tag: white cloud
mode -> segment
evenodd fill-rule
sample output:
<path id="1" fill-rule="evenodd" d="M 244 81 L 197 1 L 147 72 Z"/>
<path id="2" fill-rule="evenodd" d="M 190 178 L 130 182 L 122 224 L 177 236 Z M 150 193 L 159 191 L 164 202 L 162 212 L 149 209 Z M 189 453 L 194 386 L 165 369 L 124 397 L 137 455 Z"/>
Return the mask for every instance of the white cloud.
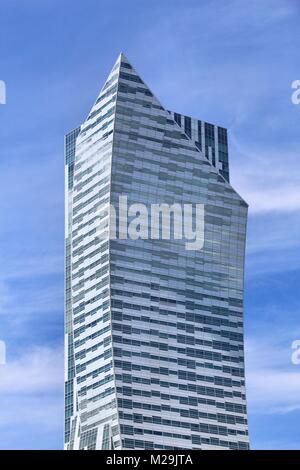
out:
<path id="1" fill-rule="evenodd" d="M 10 302 L 12 298 L 10 294 L 9 295 L 9 291 L 8 287 L 6 283 L 0 279 L 0 315 L 6 309 Z"/>
<path id="2" fill-rule="evenodd" d="M 12 361 L 8 361 L 6 365 L 0 366 L 0 430 L 1 436 L 0 449 L 35 449 L 62 448 L 63 444 L 63 357 L 62 348 L 41 347 L 31 349 L 18 358 Z"/>
<path id="3" fill-rule="evenodd" d="M 30 394 L 44 392 L 50 393 L 61 389 L 63 381 L 63 355 L 61 347 L 53 349 L 46 347 L 38 347 L 26 352 L 20 357 L 10 362 L 8 357 L 6 365 L 0 367 L 0 397 L 6 394 L 17 394 L 15 393 Z"/>
<path id="4" fill-rule="evenodd" d="M 300 257 L 294 254 L 300 250 L 300 240 L 299 236 L 300 230 L 300 220 L 299 211 L 277 212 L 268 211 L 266 214 L 265 212 L 250 214 L 248 222 L 246 256 L 246 275 L 248 280 L 250 275 L 254 279 L 260 276 L 275 273 L 291 271 L 300 269 Z"/>
<path id="5" fill-rule="evenodd" d="M 11 438 L 11 445 L 21 447 L 29 427 L 36 429 L 37 435 L 55 428 L 57 435 L 62 432 L 63 424 L 63 388 L 60 393 L 57 393 L 54 397 L 49 394 L 34 396 L 26 395 L 10 396 L 1 397 L 0 404 L 0 412 L 1 416 L 0 425 L 1 435 L 4 434 L 0 441 L 0 450 L 3 446 L 3 440 L 7 432 L 13 427 L 18 430 L 18 434 L 20 434 L 20 440 L 15 440 L 16 431 Z M 37 447 L 36 443 L 32 443 L 32 448 Z"/>
<path id="6" fill-rule="evenodd" d="M 292 412 L 300 409 L 300 400 L 299 396 L 300 384 L 300 366 L 293 365 L 291 361 L 292 350 L 291 347 L 291 336 L 300 336 L 300 331 L 294 331 L 294 333 L 280 331 L 279 338 L 269 335 L 253 337 L 246 342 L 246 378 L 247 396 L 250 413 L 267 414 L 279 414 Z"/>
<path id="7" fill-rule="evenodd" d="M 62 280 L 51 282 L 48 281 L 45 287 L 42 286 L 35 289 L 30 288 L 33 285 L 37 285 L 37 281 L 33 279 L 29 289 L 27 285 L 23 286 L 18 285 L 17 290 L 13 283 L 2 283 L 3 289 L 6 293 L 5 297 L 0 302 L 0 314 L 9 317 L 10 322 L 10 328 L 23 324 L 25 327 L 28 318 L 44 314 L 53 315 L 63 311 L 63 285 Z"/>
<path id="8" fill-rule="evenodd" d="M 4 261 L 2 257 L 4 262 L 0 269 L 0 278 L 7 280 L 26 278 L 35 276 L 39 277 L 58 274 L 61 275 L 63 271 L 63 254 L 60 255 L 48 253 L 49 254 L 40 255 L 33 253 L 27 254 L 29 253 L 20 253 L 20 255 L 15 257 L 10 254 Z"/>
<path id="9" fill-rule="evenodd" d="M 250 213 L 285 212 L 300 211 L 300 168 L 298 162 L 299 158 L 297 149 L 287 149 L 284 153 L 269 147 L 251 147 L 246 148 L 245 144 L 241 144 L 233 134 L 231 140 L 232 145 L 231 152 L 234 157 L 231 161 L 231 178 L 233 185 L 248 203 Z"/>
<path id="10" fill-rule="evenodd" d="M 276 251 L 276 250 L 257 253 L 254 255 L 246 256 L 246 277 L 249 281 L 249 277 L 250 278 L 257 281 L 263 277 L 261 276 L 268 276 L 269 274 L 280 273 L 284 273 L 290 271 L 295 271 L 300 269 L 300 261 L 299 256 L 295 256 L 295 249 L 289 250 L 282 250 Z M 265 280 L 266 284 L 268 281 L 268 277 Z M 274 293 L 274 299 L 276 296 Z"/>
<path id="11" fill-rule="evenodd" d="M 256 214 L 249 217 L 248 230 L 247 252 L 248 256 L 259 258 L 264 254 L 268 256 L 270 251 L 276 253 L 299 247 L 300 243 L 299 235 L 300 231 L 300 218 L 299 213 L 295 211 L 283 215 L 278 213 L 274 214 Z"/>

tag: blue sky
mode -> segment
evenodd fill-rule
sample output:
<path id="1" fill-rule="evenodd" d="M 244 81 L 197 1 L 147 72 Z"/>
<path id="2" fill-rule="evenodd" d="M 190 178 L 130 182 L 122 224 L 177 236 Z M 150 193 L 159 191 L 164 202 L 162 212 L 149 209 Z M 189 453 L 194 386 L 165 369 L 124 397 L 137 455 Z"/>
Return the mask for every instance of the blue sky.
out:
<path id="1" fill-rule="evenodd" d="M 62 447 L 63 379 L 63 182 L 63 135 L 83 121 L 119 53 L 123 51 L 165 107 L 227 127 L 229 131 L 231 182 L 250 205 L 247 246 L 245 320 L 247 380 L 251 447 L 255 449 L 300 449 L 300 367 L 291 363 L 291 342 L 300 338 L 299 310 L 300 248 L 299 141 L 300 106 L 291 103 L 291 82 L 300 78 L 299 38 L 300 4 L 295 0 L 254 0 L 248 3 L 237 0 L 168 1 L 66 0 L 2 0 L 0 20 L 0 78 L 7 84 L 7 104 L 0 107 L 0 336 L 7 344 L 7 364 L 0 367 L 0 448 L 38 448 L 58 449 Z"/>

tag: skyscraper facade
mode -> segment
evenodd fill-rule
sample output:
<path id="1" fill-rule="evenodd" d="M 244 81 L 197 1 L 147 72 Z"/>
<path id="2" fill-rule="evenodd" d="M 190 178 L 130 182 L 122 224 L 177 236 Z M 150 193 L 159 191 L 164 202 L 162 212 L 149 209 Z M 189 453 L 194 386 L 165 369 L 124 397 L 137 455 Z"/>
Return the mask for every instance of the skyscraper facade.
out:
<path id="1" fill-rule="evenodd" d="M 249 445 L 245 393 L 243 325 L 243 290 L 247 205 L 230 184 L 226 129 L 165 109 L 156 98 L 122 53 L 114 66 L 84 123 L 65 137 L 66 188 L 65 327 L 65 449 L 247 449 Z M 118 211 L 121 195 L 129 208 L 141 203 L 145 206 L 200 204 L 204 207 L 204 239 L 202 249 L 187 249 L 185 241 L 179 237 L 148 237 L 143 233 L 138 237 L 128 237 L 126 224 Z M 112 208 L 116 208 L 116 236 L 111 236 Z"/>

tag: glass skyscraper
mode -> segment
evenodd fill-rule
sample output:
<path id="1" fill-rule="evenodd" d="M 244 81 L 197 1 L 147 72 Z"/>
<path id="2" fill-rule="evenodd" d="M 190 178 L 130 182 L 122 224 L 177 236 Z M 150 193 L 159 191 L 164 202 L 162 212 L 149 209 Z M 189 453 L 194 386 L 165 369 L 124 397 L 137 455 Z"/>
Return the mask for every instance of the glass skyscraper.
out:
<path id="1" fill-rule="evenodd" d="M 245 393 L 243 323 L 243 290 L 247 205 L 229 183 L 227 129 L 164 109 L 125 57 L 121 53 L 84 123 L 65 137 L 66 189 L 65 308 L 65 449 L 247 449 L 249 445 Z M 121 236 L 122 219 L 117 219 L 119 237 L 110 237 L 111 207 L 118 207 L 120 196 L 126 196 L 128 205 L 139 203 L 149 206 L 155 204 L 204 204 L 204 247 L 198 250 L 187 250 L 183 239 L 145 238 L 132 239 Z"/>

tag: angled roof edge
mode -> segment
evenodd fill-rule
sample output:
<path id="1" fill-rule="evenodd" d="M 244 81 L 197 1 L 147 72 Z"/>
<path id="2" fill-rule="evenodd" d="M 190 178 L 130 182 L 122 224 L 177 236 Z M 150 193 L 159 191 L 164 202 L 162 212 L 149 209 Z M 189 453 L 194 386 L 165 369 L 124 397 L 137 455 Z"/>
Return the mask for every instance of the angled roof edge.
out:
<path id="1" fill-rule="evenodd" d="M 84 122 L 89 118 L 91 111 L 96 104 L 98 99 L 105 87 L 108 82 L 116 72 L 118 75 L 118 80 L 119 82 L 120 75 L 121 63 L 127 63 L 130 67 L 132 72 L 138 77 L 151 93 L 155 101 L 172 120 L 179 131 L 186 136 L 186 138 L 193 146 L 201 156 L 204 161 L 209 163 L 212 170 L 214 172 L 221 178 L 223 183 L 231 188 L 243 202 L 248 208 L 248 204 L 231 184 L 223 177 L 215 166 L 208 160 L 200 149 L 196 146 L 194 142 L 184 131 L 173 118 L 169 111 L 163 106 L 151 89 L 132 65 L 124 53 L 125 52 L 120 52 L 114 64 L 94 102 Z"/>

